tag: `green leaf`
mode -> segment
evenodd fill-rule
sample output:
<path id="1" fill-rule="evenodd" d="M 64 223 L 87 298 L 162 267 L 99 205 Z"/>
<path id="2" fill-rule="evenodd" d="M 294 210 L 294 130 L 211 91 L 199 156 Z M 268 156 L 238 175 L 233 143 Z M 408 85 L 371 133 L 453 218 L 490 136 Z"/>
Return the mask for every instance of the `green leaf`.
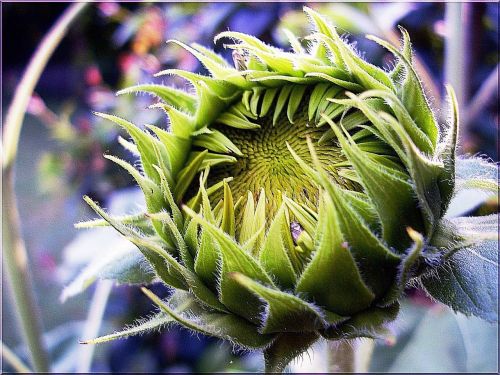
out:
<path id="1" fill-rule="evenodd" d="M 167 104 L 169 104 L 179 108 L 187 109 L 190 113 L 194 114 L 196 106 L 196 98 L 185 91 L 162 85 L 152 84 L 141 84 L 129 87 L 128 87 L 117 92 L 116 95 L 120 95 L 132 93 L 137 93 L 144 92 L 158 97 Z"/>
<path id="2" fill-rule="evenodd" d="M 339 87 L 355 92 L 359 92 L 363 90 L 362 86 L 355 82 L 347 81 L 339 78 L 333 77 L 325 73 L 317 72 L 312 72 L 305 74 L 305 78 L 312 77 L 316 77 L 321 78 L 322 81 L 327 81 L 332 83 Z"/>
<path id="3" fill-rule="evenodd" d="M 329 27 L 323 17 L 309 8 L 305 8 L 306 13 L 310 16 L 320 32 L 313 35 L 325 43 L 325 46 L 331 50 L 332 54 L 335 58 L 336 63 L 341 61 L 350 73 L 354 76 L 356 80 L 366 88 L 396 91 L 395 90 L 394 84 L 385 71 L 361 59 L 340 37 L 334 27 Z"/>
<path id="4" fill-rule="evenodd" d="M 260 87 L 258 88 L 253 88 L 252 93 L 252 97 L 250 103 L 250 112 L 256 116 L 258 115 L 258 110 L 257 112 L 259 102 L 263 92 L 265 89 Z"/>
<path id="5" fill-rule="evenodd" d="M 420 81 L 411 63 L 396 47 L 381 39 L 370 34 L 366 38 L 374 41 L 387 49 L 395 55 L 405 66 L 406 71 L 405 78 L 397 93 L 406 108 L 418 126 L 426 133 L 435 148 L 439 137 L 439 127 L 425 95 Z M 404 35 L 408 33 L 405 29 L 400 28 Z M 404 37 L 409 39 L 408 34 Z"/>
<path id="6" fill-rule="evenodd" d="M 235 237 L 235 221 L 234 204 L 233 199 L 230 188 L 227 182 L 224 181 L 224 194 L 223 213 L 223 217 L 221 226 L 222 230 L 229 234 L 231 237 Z"/>
<path id="7" fill-rule="evenodd" d="M 457 250 L 447 259 L 443 265 L 420 278 L 426 290 L 432 297 L 449 306 L 455 311 L 461 312 L 467 315 L 473 315 L 491 322 L 498 322 L 498 240 L 489 240 L 470 245 Z"/>
<path id="8" fill-rule="evenodd" d="M 398 135 L 407 134 L 412 142 L 418 147 L 419 151 L 429 154 L 433 154 L 433 146 L 426 134 L 419 128 L 398 97 L 394 93 L 380 90 L 368 90 L 359 95 L 359 99 L 366 99 L 372 97 L 382 98 L 386 104 L 391 108 L 398 121 L 397 122 L 400 126 L 401 130 L 396 131 Z"/>
<path id="9" fill-rule="evenodd" d="M 242 157 L 243 155 L 237 146 L 227 137 L 221 132 L 212 128 L 210 134 L 202 134 L 194 137 L 193 142 L 194 145 L 206 148 L 209 150 L 220 153 L 228 153 L 230 152 Z"/>
<path id="10" fill-rule="evenodd" d="M 407 228 L 408 233 L 414 242 L 412 246 L 407 251 L 399 267 L 396 281 L 389 291 L 377 305 L 385 306 L 396 302 L 402 294 L 409 281 L 414 275 L 424 247 L 424 239 L 421 234 L 409 228 Z"/>
<path id="11" fill-rule="evenodd" d="M 403 35 L 403 39 L 402 43 L 401 52 L 402 56 L 411 64 L 413 63 L 412 51 L 412 47 L 408 32 L 403 32 L 402 26 L 398 26 Z M 401 59 L 397 63 L 394 68 L 390 73 L 391 77 L 395 82 L 404 80 L 404 75 L 405 65 Z"/>
<path id="12" fill-rule="evenodd" d="M 161 169 L 155 165 L 154 167 L 156 168 L 161 179 L 161 189 L 164 195 L 164 199 L 168 204 L 168 208 L 172 215 L 176 226 L 179 231 L 183 229 L 184 222 L 182 214 L 179 208 L 175 202 L 170 186 L 165 175 Z"/>
<path id="13" fill-rule="evenodd" d="M 268 88 L 265 93 L 264 96 L 261 106 L 260 117 L 264 117 L 268 112 L 273 102 L 275 97 L 279 90 L 279 88 Z"/>
<path id="14" fill-rule="evenodd" d="M 167 207 L 162 194 L 161 188 L 147 177 L 142 175 L 137 169 L 125 161 L 110 155 L 105 155 L 104 157 L 116 163 L 128 171 L 137 182 L 144 194 L 147 208 L 150 213 L 158 212 Z M 155 230 L 162 239 L 171 247 L 172 243 L 163 229 L 162 223 L 154 219 L 153 218 L 152 223 Z"/>
<path id="15" fill-rule="evenodd" d="M 202 228 L 200 238 L 200 242 L 195 262 L 195 272 L 209 285 L 215 285 L 216 281 L 218 255 L 218 251 L 214 242 L 214 240 L 210 234 L 206 229 Z"/>
<path id="16" fill-rule="evenodd" d="M 235 114 L 230 111 L 226 111 L 217 118 L 216 122 L 224 124 L 235 128 L 242 129 L 259 129 L 260 125 L 257 124 L 250 121 L 244 116 L 239 116 Z"/>
<path id="17" fill-rule="evenodd" d="M 253 229 L 252 233 L 257 235 L 252 254 L 256 257 L 260 251 L 264 241 L 265 237 L 265 231 L 260 231 L 260 229 L 266 227 L 266 197 L 264 188 L 261 188 L 253 220 Z"/>
<path id="18" fill-rule="evenodd" d="M 287 112 L 287 116 L 291 124 L 295 123 L 294 122 L 293 119 L 294 115 L 299 107 L 306 90 L 307 86 L 305 85 L 296 85 L 292 90 L 289 101 L 288 102 Z"/>
<path id="19" fill-rule="evenodd" d="M 126 338 L 130 336 L 139 335 L 145 333 L 162 329 L 166 325 L 174 321 L 169 315 L 161 312 L 151 317 L 144 319 L 140 319 L 130 326 L 121 331 L 111 334 L 99 337 L 94 339 L 84 340 L 80 341 L 81 344 L 98 344 L 116 340 Z"/>
<path id="20" fill-rule="evenodd" d="M 285 33 L 286 37 L 287 37 L 294 52 L 295 53 L 299 54 L 303 54 L 304 50 L 299 40 L 298 39 L 290 30 L 286 29 L 282 29 L 282 32 Z"/>
<path id="21" fill-rule="evenodd" d="M 98 112 L 94 112 L 95 115 L 113 122 L 117 124 L 127 131 L 133 139 L 137 147 L 141 157 L 141 163 L 147 176 L 155 182 L 159 184 L 159 177 L 157 173 L 153 168 L 153 164 L 157 164 L 157 159 L 155 155 L 153 145 L 156 140 L 155 138 L 141 130 L 135 125 L 119 117 Z"/>
<path id="22" fill-rule="evenodd" d="M 130 228 L 117 221 L 110 216 L 88 197 L 84 197 L 84 199 L 94 211 L 107 221 L 120 233 L 137 246 L 148 261 L 159 278 L 167 284 L 179 289 L 187 289 L 186 281 L 183 276 L 184 267 L 178 263 L 176 259 L 164 249 L 151 241 L 151 240 L 141 236 Z"/>
<path id="23" fill-rule="evenodd" d="M 172 133 L 166 131 L 155 126 L 150 125 L 147 127 L 154 132 L 165 147 L 168 157 L 168 161 L 172 176 L 175 178 L 183 166 L 189 153 L 191 146 L 191 140 L 179 137 Z"/>
<path id="24" fill-rule="evenodd" d="M 216 53 L 211 49 L 203 46 L 197 43 L 192 43 L 191 46 L 194 49 L 202 53 L 206 56 L 210 58 L 217 63 L 223 66 L 227 66 L 229 67 L 230 65 L 223 57 Z"/>
<path id="25" fill-rule="evenodd" d="M 206 107 L 200 103 L 203 95 L 208 93 L 207 97 L 214 95 L 218 98 L 217 102 L 212 104 L 220 105 L 221 101 L 229 101 L 234 99 L 237 89 L 238 88 L 227 81 L 222 80 L 218 80 L 208 76 L 195 73 L 179 69 L 167 69 L 155 74 L 155 78 L 164 75 L 176 75 L 189 81 L 196 88 L 198 99 L 198 105 L 196 115 L 197 118 L 200 113 L 201 115 L 200 108 L 201 106 L 203 111 L 209 111 Z M 214 114 L 218 114 L 218 111 L 214 111 Z"/>
<path id="26" fill-rule="evenodd" d="M 238 76 L 236 70 L 219 57 L 213 53 L 205 54 L 206 50 L 204 47 L 203 49 L 198 45 L 196 49 L 189 46 L 179 41 L 174 40 L 170 40 L 167 42 L 172 42 L 180 46 L 194 55 L 208 70 L 215 79 L 225 80 L 229 76 L 231 76 L 230 82 L 242 88 L 245 88 L 249 86 L 248 83 L 243 76 Z M 222 60 L 225 63 L 221 63 Z"/>
<path id="27" fill-rule="evenodd" d="M 263 248 L 259 255 L 259 260 L 261 265 L 267 272 L 275 277 L 280 286 L 286 289 L 292 289 L 295 284 L 297 277 L 288 254 L 294 250 L 285 246 L 290 243 L 290 238 L 285 239 L 285 236 L 291 237 L 290 231 L 285 216 L 285 206 L 282 204 L 271 224 L 265 240 Z"/>
<path id="28" fill-rule="evenodd" d="M 176 307 L 165 302 L 148 290 L 142 287 L 143 292 L 163 311 L 184 327 L 211 336 L 213 336 L 228 340 L 238 345 L 246 348 L 257 349 L 268 346 L 273 339 L 275 335 L 266 335 L 257 333 L 257 327 L 234 315 L 215 312 L 210 312 L 199 307 L 189 294 L 176 292 L 175 297 L 189 304 L 189 313 L 182 313 L 187 309 L 179 311 Z"/>
<path id="29" fill-rule="evenodd" d="M 441 206 L 442 206 L 439 182 L 439 176 L 443 173 L 444 165 L 433 161 L 429 159 L 421 153 L 399 123 L 391 116 L 385 113 L 379 114 L 382 117 L 397 130 L 404 147 L 407 154 L 406 165 L 415 186 L 415 190 L 424 218 L 424 223 L 426 227 L 426 236 L 431 238 L 437 222 L 441 216 Z"/>
<path id="30" fill-rule="evenodd" d="M 183 265 L 192 271 L 194 268 L 194 262 L 192 257 L 189 251 L 182 235 L 173 220 L 169 213 L 163 211 L 159 213 L 153 214 L 148 214 L 148 216 L 165 224 L 167 230 L 170 238 L 174 241 L 174 245 L 177 253 L 180 255 Z"/>
<path id="31" fill-rule="evenodd" d="M 159 108 L 163 110 L 167 115 L 169 119 L 169 128 L 170 132 L 180 138 L 186 139 L 190 138 L 191 134 L 195 129 L 195 121 L 193 116 L 178 109 L 169 105 L 163 104 L 157 104 L 149 107 L 152 108 Z"/>
<path id="32" fill-rule="evenodd" d="M 176 202 L 181 202 L 184 195 L 192 181 L 198 172 L 201 166 L 202 162 L 208 152 L 209 151 L 205 150 L 199 154 L 184 168 L 180 171 L 178 177 L 176 186 L 174 188 L 174 195 Z"/>
<path id="33" fill-rule="evenodd" d="M 383 295 L 391 284 L 396 272 L 396 267 L 399 261 L 399 256 L 390 251 L 374 233 L 363 219 L 362 212 L 364 211 L 355 208 L 360 207 L 359 201 L 357 203 L 356 195 L 351 192 L 346 192 L 331 180 L 318 161 L 312 144 L 309 142 L 310 149 L 317 172 L 311 169 L 307 172 L 311 177 L 317 181 L 328 194 L 332 201 L 338 214 L 339 223 L 344 239 L 350 247 L 350 251 L 354 256 L 360 270 L 363 278 L 377 297 Z M 305 168 L 311 168 L 303 163 L 298 162 Z M 299 156 L 295 155 L 296 161 Z"/>
<path id="34" fill-rule="evenodd" d="M 231 277 L 267 304 L 265 312 L 262 316 L 262 325 L 259 330 L 263 333 L 296 332 L 306 332 L 324 328 L 330 324 L 334 324 L 346 319 L 333 313 L 328 314 L 328 323 L 320 309 L 313 305 L 304 301 L 298 297 L 263 285 L 239 273 L 232 273 Z"/>
<path id="35" fill-rule="evenodd" d="M 386 111 L 388 107 L 379 99 L 374 98 L 362 100 L 357 96 L 347 91 L 346 95 L 351 99 L 330 99 L 332 102 L 347 106 L 351 106 L 357 108 L 362 111 L 372 124 L 372 126 L 364 126 L 360 125 L 363 129 L 369 131 L 377 137 L 382 140 L 394 150 L 402 161 L 406 161 L 406 155 L 400 141 L 399 137 L 394 129 L 388 125 L 386 121 L 378 114 L 381 112 Z M 333 121 L 326 121 L 333 127 Z"/>
<path id="36" fill-rule="evenodd" d="M 320 336 L 315 332 L 301 332 L 299 333 L 283 333 L 279 335 L 271 345 L 264 350 L 265 368 L 265 373 L 279 373 L 283 372 L 288 364 L 294 359 L 309 349 L 309 348 Z"/>
<path id="37" fill-rule="evenodd" d="M 222 262 L 218 288 L 220 292 L 220 299 L 225 306 L 232 311 L 240 315 L 257 324 L 260 311 L 261 304 L 258 299 L 227 275 L 228 273 L 235 272 L 241 273 L 263 283 L 269 285 L 274 285 L 271 279 L 254 258 L 237 244 L 235 240 L 230 237 L 219 228 L 204 218 L 201 217 L 184 205 L 184 210 L 209 233 L 216 242 Z"/>
<path id="38" fill-rule="evenodd" d="M 315 85 L 315 86 L 310 96 L 308 108 L 308 118 L 310 122 L 315 115 L 318 107 L 324 97 L 324 95 L 327 90 L 331 85 L 327 83 L 322 83 Z"/>
<path id="39" fill-rule="evenodd" d="M 297 220 L 307 233 L 314 234 L 317 223 L 317 218 L 313 217 L 309 211 L 308 211 L 302 206 L 297 203 L 291 199 L 285 196 L 284 201 L 295 219 Z"/>
<path id="40" fill-rule="evenodd" d="M 196 259 L 197 252 L 199 251 L 198 232 L 198 224 L 194 221 L 189 219 L 185 221 L 188 222 L 188 223 L 185 230 L 184 237 L 186 244 L 194 260 L 195 259 Z"/>
<path id="41" fill-rule="evenodd" d="M 336 326 L 333 326 L 323 331 L 320 331 L 321 335 L 326 338 L 331 340 L 346 339 L 353 339 L 361 337 L 376 338 L 380 338 L 388 334 L 388 330 L 386 324 L 392 321 L 397 317 L 399 310 L 399 303 L 395 303 L 386 307 L 373 307 L 356 314 L 350 319 Z"/>
<path id="42" fill-rule="evenodd" d="M 243 217 L 242 222 L 240 226 L 239 241 L 240 243 L 244 243 L 248 241 L 253 235 L 254 221 L 255 211 L 253 194 L 249 191 L 247 194 L 247 199 L 245 207 L 243 213 Z"/>
<path id="43" fill-rule="evenodd" d="M 338 214 L 330 197 L 324 194 L 320 202 L 319 219 L 315 239 L 315 251 L 312 259 L 301 276 L 297 284 L 296 291 L 305 294 L 319 305 L 341 315 L 348 315 L 366 308 L 371 304 L 375 296 L 362 280 L 359 270 L 351 254 L 347 244 L 343 242 L 343 236 L 339 224 Z"/>
<path id="44" fill-rule="evenodd" d="M 292 85 L 286 85 L 282 87 L 279 95 L 277 101 L 274 111 L 273 118 L 273 126 L 275 125 L 277 120 L 278 120 L 280 114 L 285 105 L 294 86 Z"/>
<path id="45" fill-rule="evenodd" d="M 344 135 L 334 124 L 332 127 L 341 145 L 343 151 L 351 162 L 360 178 L 364 188 L 377 210 L 382 226 L 384 240 L 390 245 L 395 247 L 400 250 L 409 244 L 409 238 L 405 232 L 405 228 L 409 226 L 419 230 L 421 227 L 421 215 L 417 207 L 414 196 L 414 192 L 411 184 L 396 174 L 394 170 L 379 164 L 365 157 L 363 153 L 359 148 L 352 140 L 348 141 L 349 135 Z"/>

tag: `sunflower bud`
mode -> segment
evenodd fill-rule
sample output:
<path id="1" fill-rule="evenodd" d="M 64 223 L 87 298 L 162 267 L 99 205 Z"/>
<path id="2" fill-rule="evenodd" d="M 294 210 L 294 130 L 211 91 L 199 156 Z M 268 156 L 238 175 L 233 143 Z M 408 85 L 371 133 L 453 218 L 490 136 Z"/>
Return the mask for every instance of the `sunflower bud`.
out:
<path id="1" fill-rule="evenodd" d="M 210 72 L 210 77 L 171 68 L 157 75 L 174 74 L 188 80 L 196 88 L 196 95 L 161 85 L 138 85 L 120 93 L 148 92 L 162 101 L 154 106 L 165 111 L 169 120 L 168 131 L 152 125 L 145 132 L 127 121 L 110 115 L 98 114 L 125 128 L 132 138 L 142 166 L 142 173 L 123 160 L 107 156 L 130 172 L 144 192 L 148 213 L 134 222 L 111 217 L 91 201 L 86 200 L 107 221 L 139 248 L 159 279 L 176 290 L 169 300 L 163 301 L 145 289 L 145 293 L 160 307 L 161 313 L 146 329 L 172 320 L 192 330 L 226 339 L 244 348 L 264 350 L 268 370 L 280 370 L 321 336 L 330 340 L 383 335 L 385 323 L 397 317 L 399 299 L 407 282 L 430 268 L 426 260 L 447 251 L 453 236 L 445 235 L 443 218 L 454 190 L 456 140 L 458 115 L 453 91 L 448 87 L 452 110 L 450 124 L 443 137 L 412 64 L 410 40 L 404 28 L 402 51 L 375 37 L 369 37 L 393 53 L 398 63 L 389 73 L 361 59 L 325 20 L 311 9 L 305 8 L 315 28 L 307 51 L 290 35 L 293 52 L 284 52 L 246 34 L 227 31 L 215 38 L 231 41 L 236 67 L 204 47 L 176 42 L 199 59 Z M 117 335 L 94 340 L 104 341 Z"/>

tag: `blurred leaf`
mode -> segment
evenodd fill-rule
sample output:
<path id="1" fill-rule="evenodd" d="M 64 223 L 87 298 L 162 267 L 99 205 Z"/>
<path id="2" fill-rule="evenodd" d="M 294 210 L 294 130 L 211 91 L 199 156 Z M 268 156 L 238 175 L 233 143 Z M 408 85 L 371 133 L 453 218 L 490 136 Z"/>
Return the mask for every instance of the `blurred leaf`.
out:
<path id="1" fill-rule="evenodd" d="M 386 371 L 391 372 L 466 372 L 465 359 L 466 353 L 454 316 L 447 310 L 431 309 L 423 318 L 415 329 L 411 338 L 392 364 Z"/>
<path id="2" fill-rule="evenodd" d="M 443 306 L 436 306 L 426 312 L 424 307 L 406 303 L 403 307 L 401 315 L 395 324 L 395 330 L 398 331 L 396 345 L 388 346 L 379 341 L 375 350 L 373 360 L 369 371 L 386 373 L 390 372 L 413 373 L 432 372 L 494 372 L 497 368 L 497 360 L 498 344 L 496 336 L 496 327 L 477 318 L 468 318 L 460 314 L 456 314 Z"/>
<path id="3" fill-rule="evenodd" d="M 94 257 L 88 266 L 84 268 L 72 282 L 64 288 L 60 298 L 63 302 L 68 298 L 76 295 L 84 291 L 98 279 L 110 279 L 115 280 L 121 283 L 135 283 L 144 284 L 151 283 L 154 277 L 153 273 L 148 271 L 144 258 L 136 246 L 118 234 L 111 228 L 104 228 L 79 234 L 65 250 L 68 252 L 84 254 L 91 250 L 101 248 L 104 242 L 107 248 L 104 255 Z"/>
<path id="4" fill-rule="evenodd" d="M 481 319 L 473 317 L 468 318 L 461 314 L 456 314 L 455 317 L 462 336 L 466 351 L 466 364 L 467 372 L 494 372 L 498 371 L 498 336 L 497 338 L 498 329 L 497 325 L 488 323 Z"/>
<path id="5" fill-rule="evenodd" d="M 456 183 L 457 187 L 454 196 L 446 213 L 446 217 L 455 217 L 465 213 L 473 209 L 483 203 L 491 196 L 498 194 L 498 165 L 489 162 L 481 158 L 475 157 L 467 158 L 461 157 L 456 160 Z M 483 186 L 485 181 L 487 185 Z M 480 184 L 475 182 L 483 182 Z"/>
<path id="6" fill-rule="evenodd" d="M 398 24 L 400 21 L 402 19 L 416 8 L 416 4 L 408 2 L 395 2 L 393 3 L 373 3 L 369 4 L 369 13 L 372 19 L 376 23 L 377 27 L 383 30 L 389 30 Z"/>

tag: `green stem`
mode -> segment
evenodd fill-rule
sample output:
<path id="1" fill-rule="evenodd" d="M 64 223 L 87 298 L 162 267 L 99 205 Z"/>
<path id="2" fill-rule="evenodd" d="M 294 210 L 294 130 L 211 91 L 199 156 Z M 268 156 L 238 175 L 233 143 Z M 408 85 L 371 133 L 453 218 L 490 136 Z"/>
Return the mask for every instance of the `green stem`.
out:
<path id="1" fill-rule="evenodd" d="M 362 338 L 358 343 L 356 359 L 356 372 L 361 373 L 365 373 L 369 372 L 372 357 L 375 346 L 375 340 L 367 338 Z"/>
<path id="2" fill-rule="evenodd" d="M 2 357 L 16 372 L 21 373 L 33 373 L 33 371 L 26 366 L 17 355 L 6 346 L 3 342 L 4 341 L 0 341 L 1 345 L 1 355 Z"/>
<path id="3" fill-rule="evenodd" d="M 349 340 L 327 341 L 328 372 L 333 373 L 365 373 L 369 371 L 372 356 L 374 347 L 374 340 L 370 339 L 358 339 L 357 341 Z"/>
<path id="4" fill-rule="evenodd" d="M 328 365 L 328 372 L 333 373 L 349 373 L 355 372 L 355 346 L 353 341 L 345 340 L 340 340 L 336 341 L 327 341 Z"/>
<path id="5" fill-rule="evenodd" d="M 31 362 L 36 372 L 47 372 L 49 368 L 48 361 L 48 356 L 42 341 L 42 333 L 39 310 L 35 300 L 31 282 L 26 248 L 21 235 L 20 220 L 15 197 L 13 172 L 10 168 L 8 173 L 3 175 L 3 197 L 2 212 L 3 218 L 2 222 L 3 238 L 3 258 L 5 274 L 6 278 L 9 282 L 13 297 L 17 315 L 21 325 L 23 337 L 31 356 Z"/>
<path id="6" fill-rule="evenodd" d="M 32 58 L 21 80 L 16 89 L 12 103 L 9 107 L 4 125 L 3 142 L 4 154 L 2 173 L 3 201 L 2 207 L 3 255 L 5 274 L 11 288 L 17 315 L 22 329 L 23 337 L 31 356 L 31 361 L 36 372 L 47 372 L 49 368 L 47 352 L 43 344 L 40 318 L 31 283 L 27 252 L 21 233 L 20 220 L 16 199 L 14 184 L 14 167 L 22 125 L 28 103 L 35 87 L 49 59 L 67 31 L 69 26 L 88 3 L 73 3 L 63 14 L 42 41 Z"/>

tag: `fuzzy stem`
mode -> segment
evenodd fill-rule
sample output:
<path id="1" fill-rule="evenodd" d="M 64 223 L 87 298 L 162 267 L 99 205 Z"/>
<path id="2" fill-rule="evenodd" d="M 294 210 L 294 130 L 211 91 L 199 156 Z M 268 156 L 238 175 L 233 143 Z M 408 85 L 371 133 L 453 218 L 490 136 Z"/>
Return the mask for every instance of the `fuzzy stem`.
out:
<path id="1" fill-rule="evenodd" d="M 340 340 L 336 341 L 327 341 L 328 368 L 328 372 L 333 373 L 350 373 L 355 372 L 355 347 L 354 342 L 347 340 Z"/>
<path id="2" fill-rule="evenodd" d="M 374 340 L 370 339 L 355 340 L 357 341 L 351 340 L 327 341 L 328 371 L 331 373 L 366 373 L 369 369 L 374 348 Z"/>
<path id="3" fill-rule="evenodd" d="M 31 356 L 31 361 L 36 372 L 47 372 L 49 368 L 47 352 L 43 344 L 40 318 L 31 283 L 27 252 L 21 233 L 21 224 L 16 199 L 14 184 L 14 167 L 23 121 L 29 100 L 38 81 L 49 59 L 68 29 L 69 25 L 75 20 L 87 4 L 82 2 L 70 5 L 42 41 L 32 58 L 17 88 L 12 102 L 8 110 L 4 125 L 3 142 L 5 149 L 3 154 L 2 173 L 3 201 L 2 207 L 3 255 L 5 274 L 11 288 L 17 315 L 22 329 L 23 337 Z"/>

